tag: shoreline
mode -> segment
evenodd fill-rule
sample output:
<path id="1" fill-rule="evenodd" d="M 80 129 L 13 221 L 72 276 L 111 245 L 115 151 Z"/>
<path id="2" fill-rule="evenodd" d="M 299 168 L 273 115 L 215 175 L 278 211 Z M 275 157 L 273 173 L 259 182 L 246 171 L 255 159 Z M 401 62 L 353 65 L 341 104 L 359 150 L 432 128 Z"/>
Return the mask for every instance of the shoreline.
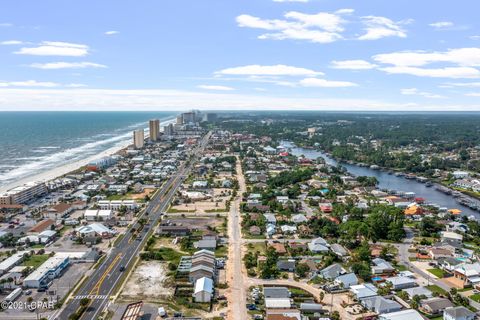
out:
<path id="1" fill-rule="evenodd" d="M 131 139 L 127 141 L 116 146 L 111 147 L 105 150 L 84 159 L 73 162 L 67 163 L 60 165 L 56 168 L 51 169 L 24 177 L 13 182 L 0 186 L 0 194 L 7 191 L 18 186 L 24 185 L 26 183 L 34 181 L 43 182 L 54 180 L 74 171 L 86 165 L 90 162 L 105 157 L 113 155 L 127 148 L 132 145 Z M 175 118 L 173 119 L 166 120 L 161 124 L 167 125 L 175 122 Z"/>

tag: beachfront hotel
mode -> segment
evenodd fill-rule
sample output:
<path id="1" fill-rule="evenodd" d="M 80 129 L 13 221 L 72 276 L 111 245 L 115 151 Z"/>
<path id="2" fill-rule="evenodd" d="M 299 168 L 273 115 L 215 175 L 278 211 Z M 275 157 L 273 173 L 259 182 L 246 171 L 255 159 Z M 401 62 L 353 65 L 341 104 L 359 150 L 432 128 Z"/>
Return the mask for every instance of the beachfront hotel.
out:
<path id="1" fill-rule="evenodd" d="M 0 194 L 0 205 L 24 204 L 29 202 L 35 198 L 39 196 L 47 193 L 48 191 L 46 184 L 42 182 L 31 182 L 26 184 L 7 191 L 6 193 Z"/>
<path id="2" fill-rule="evenodd" d="M 139 149 L 143 148 L 144 146 L 144 130 L 142 129 L 138 129 L 140 130 L 135 130 L 133 133 L 133 142 L 134 148 Z"/>
<path id="3" fill-rule="evenodd" d="M 149 129 L 150 141 L 154 142 L 159 140 L 160 134 L 160 120 L 156 119 L 149 121 Z"/>

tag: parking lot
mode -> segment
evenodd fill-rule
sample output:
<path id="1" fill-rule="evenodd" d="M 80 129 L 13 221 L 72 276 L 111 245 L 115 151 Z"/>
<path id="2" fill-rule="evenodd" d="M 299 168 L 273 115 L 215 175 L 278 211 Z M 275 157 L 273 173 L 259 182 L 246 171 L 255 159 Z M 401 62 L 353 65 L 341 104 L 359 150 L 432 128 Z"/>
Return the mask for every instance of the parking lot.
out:
<path id="1" fill-rule="evenodd" d="M 0 319 L 10 320 L 21 319 L 39 319 L 43 317 L 47 317 L 52 311 L 51 307 L 58 301 L 64 298 L 91 266 L 91 263 L 76 263 L 69 266 L 60 278 L 55 278 L 46 292 L 39 292 L 35 289 L 30 289 L 31 294 L 27 294 L 26 289 L 16 301 L 20 306 L 23 303 L 27 303 L 30 297 L 32 298 L 34 302 L 45 301 L 50 302 L 48 307 L 32 311 L 26 310 L 22 308 L 10 309 L 0 312 Z M 1 296 L 2 300 L 5 296 Z"/>

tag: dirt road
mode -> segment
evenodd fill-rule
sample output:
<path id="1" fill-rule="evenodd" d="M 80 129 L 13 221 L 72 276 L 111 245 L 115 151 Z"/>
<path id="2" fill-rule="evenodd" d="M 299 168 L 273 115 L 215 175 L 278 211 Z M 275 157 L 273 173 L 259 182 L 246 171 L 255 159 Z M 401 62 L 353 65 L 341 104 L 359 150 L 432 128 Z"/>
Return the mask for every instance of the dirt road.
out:
<path id="1" fill-rule="evenodd" d="M 234 320 L 241 320 L 248 319 L 248 315 L 246 307 L 246 284 L 244 280 L 246 276 L 242 261 L 242 243 L 241 228 L 240 203 L 242 194 L 246 191 L 246 186 L 240 162 L 237 156 L 237 166 L 236 164 L 237 177 L 239 184 L 239 190 L 237 198 L 232 205 L 229 213 L 228 224 L 229 245 L 228 258 L 226 266 L 227 274 L 227 281 L 229 288 L 227 291 L 228 306 L 227 319 Z"/>

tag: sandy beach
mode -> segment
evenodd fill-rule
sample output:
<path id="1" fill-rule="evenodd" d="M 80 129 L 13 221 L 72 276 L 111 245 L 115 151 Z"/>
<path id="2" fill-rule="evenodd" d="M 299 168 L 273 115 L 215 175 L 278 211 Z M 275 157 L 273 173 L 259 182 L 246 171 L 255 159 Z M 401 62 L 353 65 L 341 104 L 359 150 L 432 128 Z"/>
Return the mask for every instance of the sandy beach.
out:
<path id="1" fill-rule="evenodd" d="M 76 170 L 81 167 L 87 165 L 88 163 L 98 159 L 112 155 L 126 148 L 132 144 L 131 140 L 119 144 L 113 147 L 103 151 L 95 155 L 86 158 L 81 160 L 76 161 L 61 165 L 56 168 L 48 170 L 19 179 L 14 182 L 10 183 L 0 186 L 0 193 L 32 181 L 40 181 L 45 182 L 51 180 L 53 180 L 66 174 Z M 175 118 L 162 122 L 162 125 L 167 125 L 175 122 Z M 146 129 L 146 134 L 148 131 Z"/>

